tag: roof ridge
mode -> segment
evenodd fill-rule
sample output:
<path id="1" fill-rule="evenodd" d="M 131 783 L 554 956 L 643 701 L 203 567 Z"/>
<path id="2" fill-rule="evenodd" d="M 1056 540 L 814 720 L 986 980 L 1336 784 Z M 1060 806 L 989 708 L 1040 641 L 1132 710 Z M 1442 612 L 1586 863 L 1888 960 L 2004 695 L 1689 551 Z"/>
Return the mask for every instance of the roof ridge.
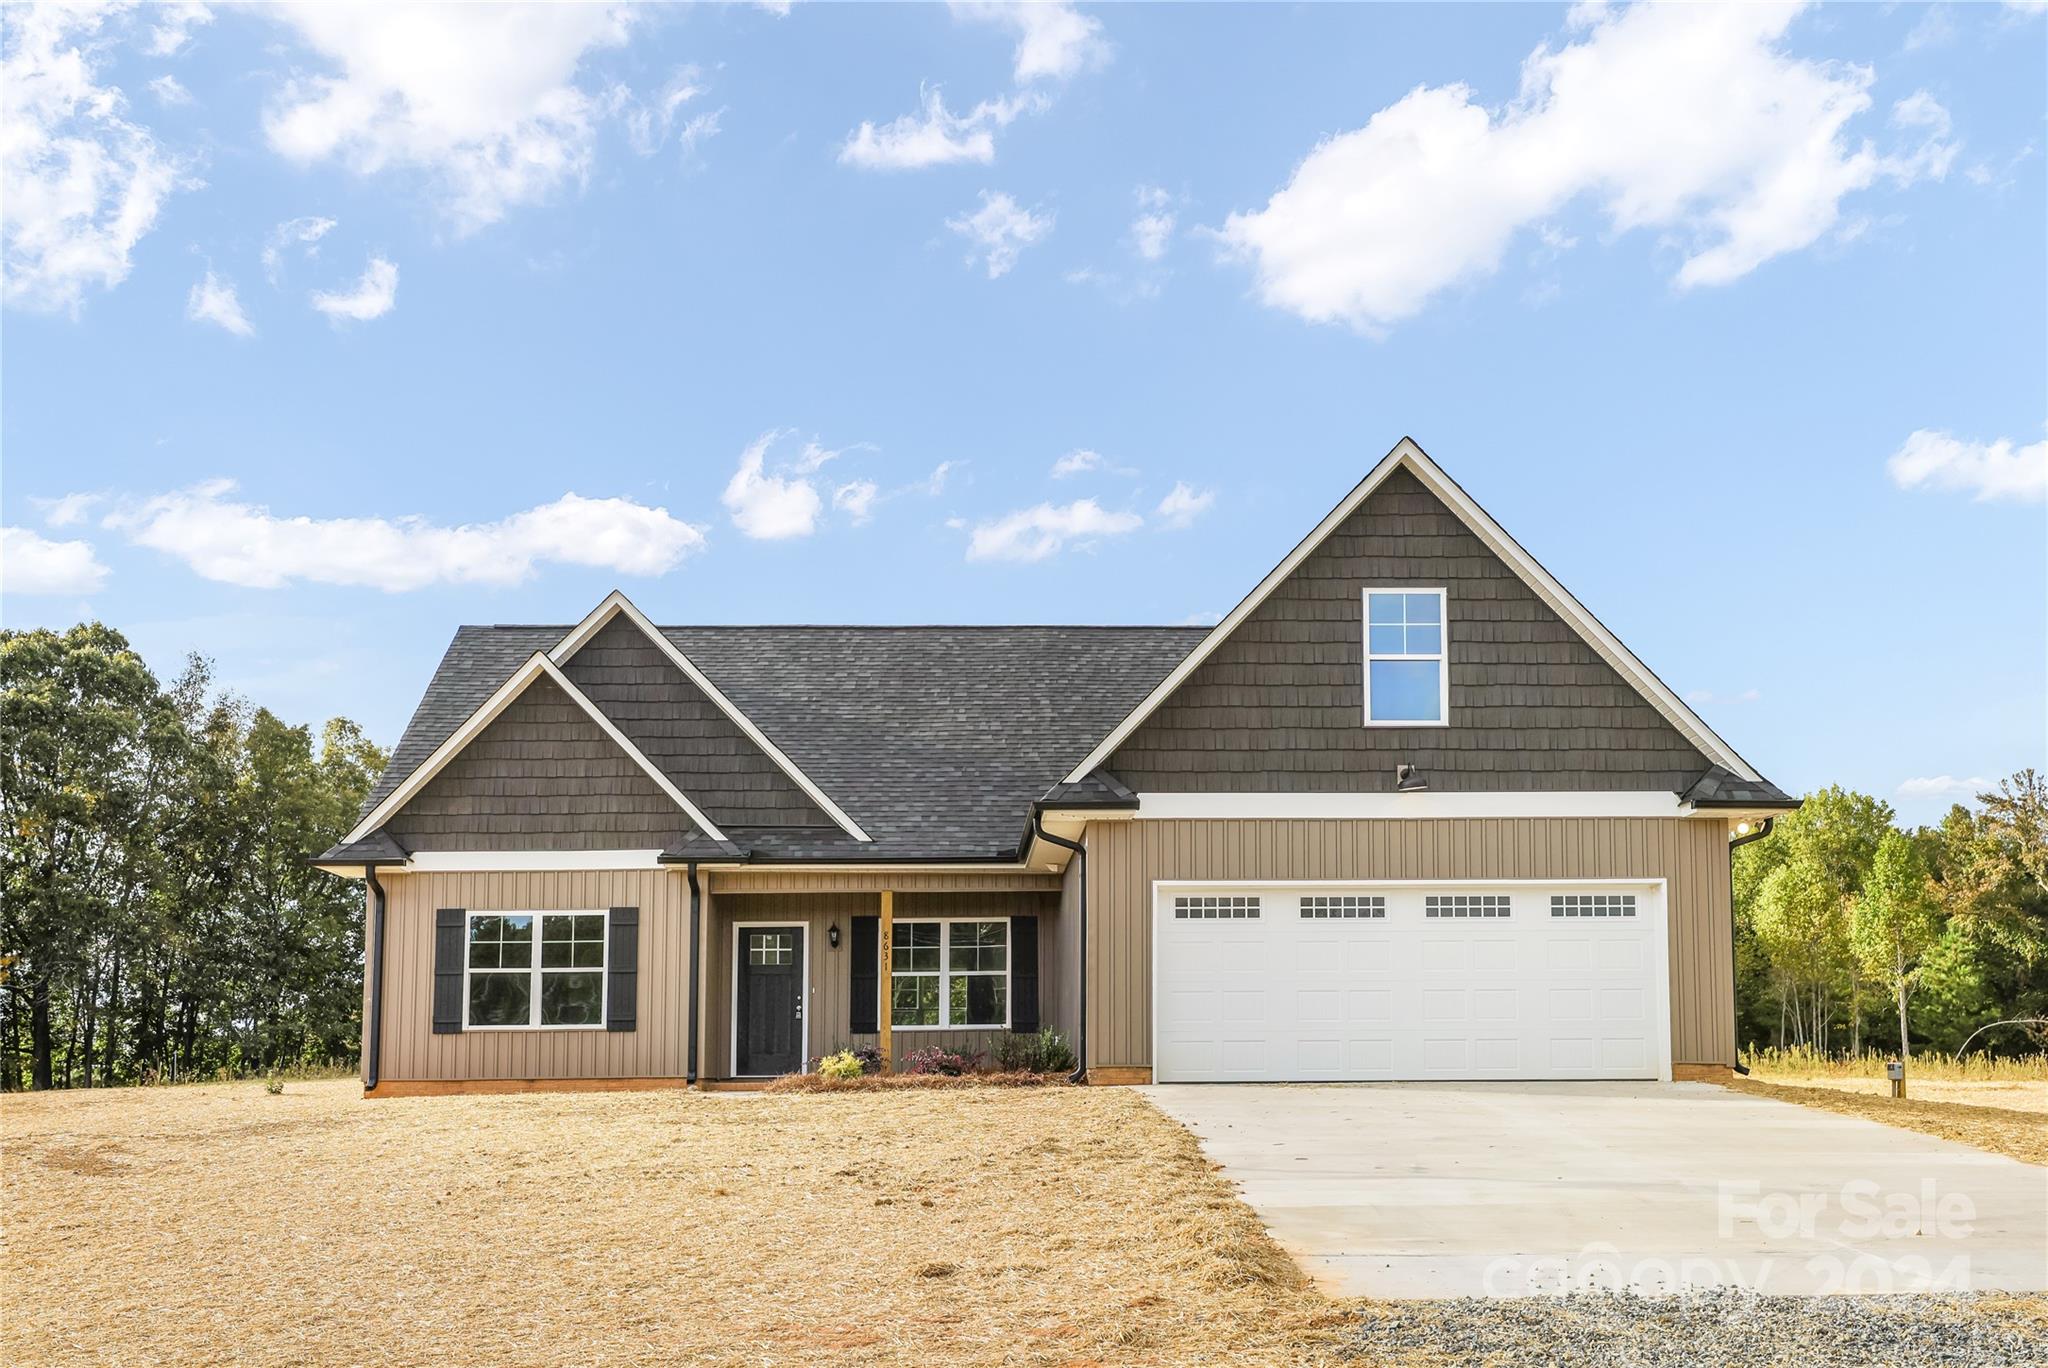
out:
<path id="1" fill-rule="evenodd" d="M 733 624 L 691 623 L 687 624 L 654 624 L 660 631 L 789 631 L 1006 631 L 1029 630 L 1060 631 L 1166 631 L 1205 632 L 1210 628 L 1204 625 L 1152 623 L 1113 624 L 1014 623 L 986 624 L 916 623 L 912 624 L 758 623 Z M 577 624 L 519 623 L 462 624 L 460 630 L 519 630 L 569 632 Z"/>

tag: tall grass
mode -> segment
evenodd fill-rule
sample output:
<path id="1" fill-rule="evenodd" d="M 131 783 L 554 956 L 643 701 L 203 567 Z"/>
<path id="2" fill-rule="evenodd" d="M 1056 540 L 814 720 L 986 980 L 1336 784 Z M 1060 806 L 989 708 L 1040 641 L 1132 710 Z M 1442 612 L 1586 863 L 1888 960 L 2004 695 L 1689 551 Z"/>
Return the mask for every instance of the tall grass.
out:
<path id="1" fill-rule="evenodd" d="M 1837 1078 L 1858 1077 L 1885 1078 L 1885 1065 L 1897 1055 L 1880 1051 L 1866 1051 L 1860 1054 L 1824 1053 L 1807 1046 L 1754 1048 L 1743 1055 L 1743 1061 L 1755 1074 Z M 2048 1053 L 2009 1057 L 1994 1057 L 1974 1052 L 1959 1062 L 1948 1055 L 1933 1052 L 1913 1055 L 1907 1066 L 1908 1076 L 1930 1079 L 1987 1082 L 2048 1081 Z"/>

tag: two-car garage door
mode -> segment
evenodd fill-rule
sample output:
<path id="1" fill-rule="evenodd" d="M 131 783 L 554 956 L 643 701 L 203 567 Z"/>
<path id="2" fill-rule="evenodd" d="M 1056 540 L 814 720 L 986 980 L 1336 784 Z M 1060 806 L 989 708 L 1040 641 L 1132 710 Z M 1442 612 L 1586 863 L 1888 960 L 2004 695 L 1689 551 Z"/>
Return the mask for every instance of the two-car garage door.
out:
<path id="1" fill-rule="evenodd" d="M 1670 1077 L 1665 907 L 1662 885 L 1597 882 L 1539 884 L 1161 885 L 1155 905 L 1154 1077 L 1161 1082 L 1476 1079 L 1653 1079 Z"/>

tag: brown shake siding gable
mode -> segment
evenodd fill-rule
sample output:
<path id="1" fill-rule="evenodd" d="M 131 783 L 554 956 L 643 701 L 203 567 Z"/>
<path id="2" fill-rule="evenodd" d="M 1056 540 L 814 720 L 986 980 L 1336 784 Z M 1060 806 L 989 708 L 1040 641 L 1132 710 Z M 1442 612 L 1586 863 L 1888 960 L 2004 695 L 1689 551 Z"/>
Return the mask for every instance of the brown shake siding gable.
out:
<path id="1" fill-rule="evenodd" d="M 1114 753 L 1106 767 L 1134 790 L 1143 792 L 1388 792 L 1398 763 L 1416 764 L 1434 791 L 1620 790 L 1681 791 L 1710 763 L 1407 469 L 1392 472 Z M 1447 589 L 1450 726 L 1372 729 L 1363 725 L 1363 591 L 1370 586 Z"/>
<path id="2" fill-rule="evenodd" d="M 766 754 L 628 618 L 620 614 L 602 628 L 563 665 L 564 674 L 715 823 L 722 827 L 789 827 L 838 829 L 777 763 Z"/>
<path id="3" fill-rule="evenodd" d="M 550 679 L 537 679 L 418 792 L 384 827 L 408 851 L 441 851 L 665 849 L 679 841 L 691 820 L 634 760 Z"/>

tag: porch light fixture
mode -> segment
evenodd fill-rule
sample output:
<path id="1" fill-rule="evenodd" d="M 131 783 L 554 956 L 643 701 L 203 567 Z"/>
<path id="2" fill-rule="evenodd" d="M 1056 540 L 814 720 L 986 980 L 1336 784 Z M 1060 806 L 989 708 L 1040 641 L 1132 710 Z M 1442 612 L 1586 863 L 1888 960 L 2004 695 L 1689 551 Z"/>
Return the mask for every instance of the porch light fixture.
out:
<path id="1" fill-rule="evenodd" d="M 1396 768 L 1396 792 L 1417 792 L 1428 791 L 1428 782 L 1421 777 L 1415 766 L 1411 764 L 1398 764 Z"/>
<path id="2" fill-rule="evenodd" d="M 829 947 L 835 950 L 839 948 L 841 936 L 840 930 L 835 921 L 828 926 L 827 937 Z"/>

